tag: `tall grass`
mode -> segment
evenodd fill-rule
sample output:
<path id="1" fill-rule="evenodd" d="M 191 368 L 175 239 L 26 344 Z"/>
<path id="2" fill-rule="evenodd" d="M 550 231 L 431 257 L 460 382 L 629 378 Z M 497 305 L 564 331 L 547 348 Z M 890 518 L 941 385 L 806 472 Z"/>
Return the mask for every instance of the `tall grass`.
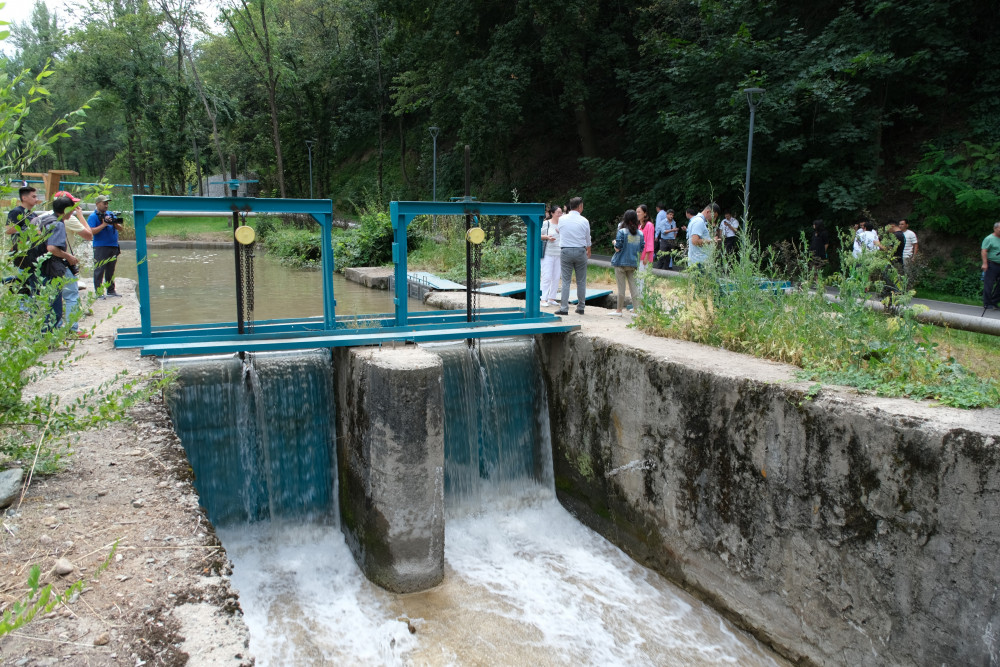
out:
<path id="1" fill-rule="evenodd" d="M 941 404 L 965 408 L 1000 406 L 1000 386 L 995 380 L 978 378 L 953 359 L 938 352 L 933 326 L 917 323 L 904 276 L 895 271 L 886 252 L 867 252 L 857 259 L 850 253 L 851 238 L 842 239 L 842 271 L 827 278 L 810 269 L 806 256 L 791 265 L 772 250 L 761 251 L 744 223 L 740 231 L 740 251 L 734 256 L 724 256 L 714 247 L 709 261 L 695 271 L 682 297 L 668 301 L 656 290 L 646 290 L 634 326 L 647 332 L 698 342 L 800 366 L 800 378 L 854 387 L 880 395 L 932 399 Z M 795 286 L 792 290 L 770 289 L 765 281 L 792 280 Z M 884 311 L 873 310 L 864 303 L 883 294 Z M 839 299 L 832 301 L 825 296 L 829 285 L 838 288 Z"/>

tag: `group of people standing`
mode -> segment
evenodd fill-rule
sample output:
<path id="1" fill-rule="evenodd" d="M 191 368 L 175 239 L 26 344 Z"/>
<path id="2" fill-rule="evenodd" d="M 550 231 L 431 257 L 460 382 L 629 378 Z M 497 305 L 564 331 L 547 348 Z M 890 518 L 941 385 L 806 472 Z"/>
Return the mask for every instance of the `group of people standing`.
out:
<path id="1" fill-rule="evenodd" d="M 735 252 L 739 221 L 727 212 L 719 223 L 714 225 L 722 210 L 713 202 L 700 211 L 687 208 L 685 225 L 676 221 L 674 211 L 661 202 L 657 204 L 655 222 L 649 216 L 647 205 L 642 204 L 625 212 L 617 230 L 611 263 L 614 268 L 618 289 L 617 308 L 609 315 L 622 317 L 626 286 L 635 302 L 639 299 L 635 271 L 648 266 L 661 269 L 675 268 L 680 248 L 680 235 L 687 232 L 688 241 L 687 264 L 696 267 L 709 258 L 709 243 L 720 242 L 727 252 Z M 585 309 L 587 262 L 590 256 L 592 239 L 589 221 L 583 217 L 583 199 L 575 196 L 565 208 L 558 205 L 550 206 L 541 227 L 542 250 L 541 269 L 541 305 L 557 307 L 556 315 L 568 315 L 570 281 L 575 273 L 577 283 L 577 314 L 583 314 Z M 559 291 L 560 278 L 562 283 L 561 295 Z"/>
<path id="2" fill-rule="evenodd" d="M 56 280 L 62 280 L 62 287 L 50 301 L 44 330 L 69 325 L 77 338 L 88 338 L 88 334 L 81 331 L 72 315 L 78 309 L 80 285 L 79 281 L 80 259 L 74 251 L 69 235 L 72 233 L 93 244 L 94 264 L 94 288 L 101 298 L 119 296 L 115 289 L 114 274 L 117 257 L 120 253 L 118 234 L 122 229 L 121 220 L 109 212 L 109 196 L 97 196 L 94 212 L 85 218 L 79 204 L 81 200 L 64 190 L 56 193 L 50 210 L 39 213 L 35 209 L 40 202 L 36 188 L 26 185 L 18 190 L 18 204 L 8 213 L 5 233 L 11 240 L 11 253 L 16 273 L 12 278 L 19 293 L 29 299 L 38 298 L 42 286 Z M 27 234 L 30 225 L 35 234 Z"/>

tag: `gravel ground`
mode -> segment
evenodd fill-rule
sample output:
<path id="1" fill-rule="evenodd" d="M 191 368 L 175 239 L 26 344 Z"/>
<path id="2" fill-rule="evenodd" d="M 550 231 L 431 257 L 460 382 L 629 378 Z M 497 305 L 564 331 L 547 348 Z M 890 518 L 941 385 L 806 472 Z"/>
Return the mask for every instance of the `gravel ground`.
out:
<path id="1" fill-rule="evenodd" d="M 200 506 L 191 481 L 191 470 L 160 396 L 133 408 L 129 420 L 79 434 L 61 473 L 34 479 L 22 500 L 5 511 L 0 531 L 0 604 L 5 609 L 26 595 L 28 570 L 35 563 L 42 568 L 41 582 L 61 592 L 80 579 L 86 582 L 80 595 L 0 640 L 0 663 L 7 665 L 253 665 L 247 650 L 248 637 L 238 600 L 229 583 L 230 564 Z M 158 364 L 132 350 L 114 350 L 113 339 L 117 327 L 138 325 L 138 306 L 131 281 L 117 280 L 123 298 L 97 301 L 80 325 L 92 330 L 93 338 L 79 342 L 73 356 L 81 355 L 59 372 L 29 387 L 27 393 L 55 393 L 66 403 L 125 369 L 131 374 L 156 372 Z M 59 558 L 73 571 L 61 577 L 54 570 Z M 115 548 L 106 571 L 96 573 Z"/>

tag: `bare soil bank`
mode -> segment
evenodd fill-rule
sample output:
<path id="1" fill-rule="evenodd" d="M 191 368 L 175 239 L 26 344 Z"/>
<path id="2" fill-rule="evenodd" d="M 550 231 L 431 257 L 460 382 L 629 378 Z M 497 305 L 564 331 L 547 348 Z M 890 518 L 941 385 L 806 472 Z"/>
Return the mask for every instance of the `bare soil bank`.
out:
<path id="1" fill-rule="evenodd" d="M 133 409 L 130 420 L 80 434 L 62 473 L 34 480 L 21 502 L 5 511 L 0 532 L 0 603 L 5 608 L 26 595 L 26 582 L 30 565 L 41 565 L 43 582 L 62 592 L 80 577 L 87 582 L 79 597 L 0 640 L 0 662 L 6 665 L 187 665 L 253 665 L 247 650 L 248 637 L 237 598 L 229 584 L 230 564 L 199 504 L 192 484 L 189 464 L 159 396 Z M 93 313 L 80 323 L 92 331 L 93 338 L 80 342 L 74 353 L 83 355 L 63 370 L 28 388 L 32 393 L 55 393 L 66 403 L 125 369 L 131 374 L 156 372 L 159 364 L 132 351 L 113 348 L 114 330 L 138 324 L 138 307 L 132 282 L 118 279 L 118 289 L 125 297 L 94 302 Z M 58 558 L 68 559 L 76 570 L 63 578 L 52 571 Z M 108 569 L 95 578 L 95 572 L 118 543 Z"/>

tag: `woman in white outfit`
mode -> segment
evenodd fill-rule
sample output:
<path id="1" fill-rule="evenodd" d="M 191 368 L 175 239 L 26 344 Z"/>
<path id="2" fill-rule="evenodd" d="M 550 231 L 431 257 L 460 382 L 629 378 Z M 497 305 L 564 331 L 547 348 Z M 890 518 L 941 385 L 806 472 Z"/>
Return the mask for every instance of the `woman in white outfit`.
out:
<path id="1" fill-rule="evenodd" d="M 541 235 L 544 251 L 541 260 L 541 306 L 559 306 L 559 298 L 558 291 L 561 273 L 560 256 L 560 246 L 558 225 L 559 219 L 563 214 L 563 209 L 557 205 L 552 205 L 549 210 L 549 218 L 543 222 L 541 229 Z"/>

